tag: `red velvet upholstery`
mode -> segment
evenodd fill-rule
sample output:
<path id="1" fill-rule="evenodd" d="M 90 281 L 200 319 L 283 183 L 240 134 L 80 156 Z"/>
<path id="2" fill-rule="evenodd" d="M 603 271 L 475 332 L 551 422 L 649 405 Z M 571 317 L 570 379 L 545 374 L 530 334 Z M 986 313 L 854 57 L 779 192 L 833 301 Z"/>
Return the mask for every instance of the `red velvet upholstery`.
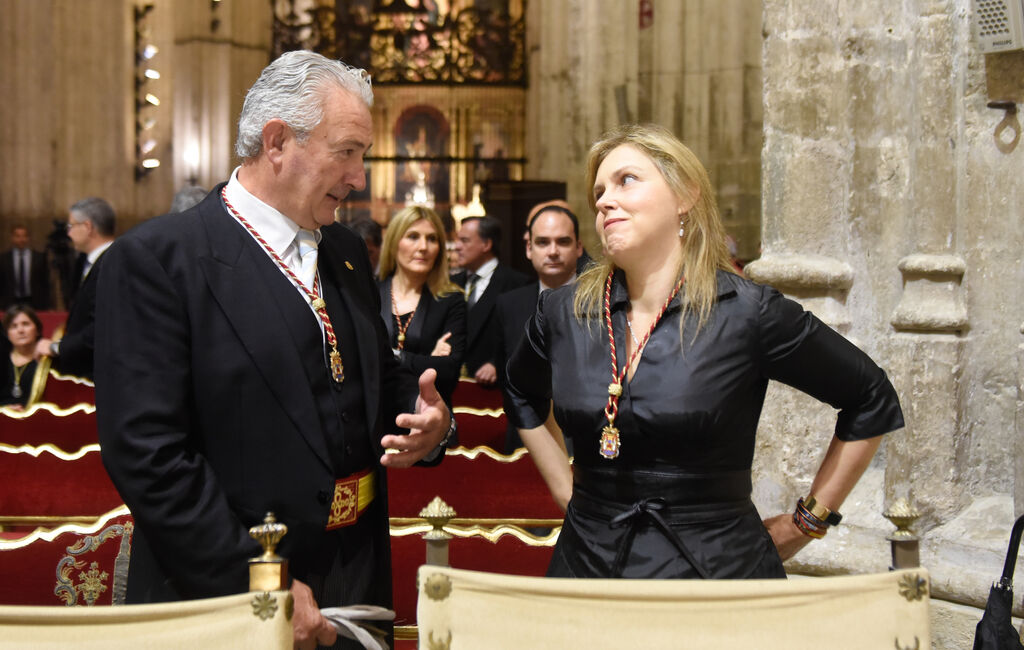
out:
<path id="1" fill-rule="evenodd" d="M 561 518 L 563 514 L 553 500 L 531 457 L 527 453 L 513 461 L 500 461 L 483 454 L 471 458 L 456 451 L 449 451 L 441 464 L 436 467 L 416 467 L 388 471 L 389 509 L 391 517 L 418 517 L 420 512 L 435 496 L 439 496 L 454 509 L 458 518 Z"/>
<path id="2" fill-rule="evenodd" d="M 75 378 L 60 378 L 51 371 L 41 397 L 40 402 L 53 404 L 65 409 L 81 404 L 95 405 L 95 388 L 86 380 Z"/>
<path id="3" fill-rule="evenodd" d="M 85 408 L 59 409 L 47 404 L 38 404 L 29 409 L 27 417 L 17 417 L 21 414 L 8 415 L 0 414 L 0 443 L 16 446 L 25 445 L 37 446 L 49 443 L 67 452 L 75 452 L 85 445 L 98 443 L 95 411 L 89 412 Z"/>
<path id="4" fill-rule="evenodd" d="M 504 449 L 505 443 L 507 420 L 503 413 L 496 417 L 466 413 L 460 413 L 457 406 L 455 415 L 458 426 L 459 445 L 468 448 L 484 446 L 500 451 Z"/>
<path id="5" fill-rule="evenodd" d="M 65 460 L 45 451 L 36 456 L 26 452 L 16 453 L 0 452 L 0 516 L 99 516 L 120 506 L 123 502 L 110 480 L 101 462 L 99 451 L 95 449 L 74 460 Z"/>
<path id="6" fill-rule="evenodd" d="M 553 552 L 553 546 L 530 545 L 511 534 L 503 534 L 494 543 L 481 535 L 452 538 L 449 545 L 449 562 L 452 567 L 457 568 L 527 576 L 544 576 Z M 394 607 L 397 625 L 410 625 L 416 622 L 416 575 L 418 568 L 425 560 L 425 541 L 420 534 L 391 537 L 393 572 Z"/>
<path id="7" fill-rule="evenodd" d="M 0 605 L 86 605 L 91 598 L 96 605 L 110 605 L 112 598 L 115 558 L 119 551 L 123 534 L 131 535 L 131 515 L 122 514 L 89 527 L 76 527 L 78 532 L 61 532 L 50 541 L 36 534 L 29 543 L 0 540 Z M 90 584 L 95 587 L 95 592 L 89 589 Z"/>
<path id="8" fill-rule="evenodd" d="M 451 403 L 455 406 L 469 406 L 474 408 L 503 409 L 502 392 L 496 388 L 485 388 L 473 381 L 459 380 L 453 394 Z"/>

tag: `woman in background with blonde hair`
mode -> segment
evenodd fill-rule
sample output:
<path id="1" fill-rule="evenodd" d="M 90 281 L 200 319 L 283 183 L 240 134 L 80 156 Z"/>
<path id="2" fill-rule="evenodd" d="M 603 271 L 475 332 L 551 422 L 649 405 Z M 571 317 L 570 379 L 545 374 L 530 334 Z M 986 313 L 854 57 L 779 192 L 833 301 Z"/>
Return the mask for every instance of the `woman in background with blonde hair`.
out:
<path id="1" fill-rule="evenodd" d="M 379 287 L 381 299 L 381 311 L 396 358 L 418 375 L 428 367 L 437 370 L 436 388 L 450 407 L 452 393 L 457 383 L 466 343 L 466 306 L 462 292 L 449 278 L 447 257 L 444 253 L 445 233 L 440 217 L 432 209 L 421 206 L 410 206 L 395 214 L 386 231 L 380 253 Z"/>
<path id="2" fill-rule="evenodd" d="M 784 578 L 783 561 L 839 521 L 838 509 L 871 460 L 882 434 L 904 426 L 898 399 L 884 372 L 854 345 L 777 291 L 742 278 L 733 271 L 709 178 L 699 160 L 670 132 L 653 124 L 613 129 L 592 146 L 588 157 L 587 184 L 604 255 L 575 285 L 545 292 L 508 367 L 508 389 L 515 406 L 509 414 L 566 517 L 548 573 L 553 576 L 650 578 Z M 835 434 L 806 499 L 799 500 L 793 513 L 762 520 L 751 500 L 751 469 L 757 425 L 769 379 L 780 380 L 840 409 Z M 559 428 L 573 438 L 575 457 L 570 467 Z"/>

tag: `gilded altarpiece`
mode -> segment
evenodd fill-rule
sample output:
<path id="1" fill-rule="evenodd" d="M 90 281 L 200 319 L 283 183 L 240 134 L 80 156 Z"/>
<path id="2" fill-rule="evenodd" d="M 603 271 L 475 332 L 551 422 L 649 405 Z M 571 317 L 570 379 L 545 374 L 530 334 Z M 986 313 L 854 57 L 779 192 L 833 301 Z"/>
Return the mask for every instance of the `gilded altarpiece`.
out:
<path id="1" fill-rule="evenodd" d="M 275 53 L 298 48 L 312 49 L 370 71 L 374 86 L 374 145 L 368 157 L 366 190 L 351 194 L 339 217 L 344 221 L 366 215 L 385 225 L 393 213 L 410 202 L 431 204 L 444 216 L 454 203 L 468 203 L 474 186 L 492 180 L 521 180 L 523 176 L 526 90 L 524 1 L 512 0 L 275 0 Z"/>

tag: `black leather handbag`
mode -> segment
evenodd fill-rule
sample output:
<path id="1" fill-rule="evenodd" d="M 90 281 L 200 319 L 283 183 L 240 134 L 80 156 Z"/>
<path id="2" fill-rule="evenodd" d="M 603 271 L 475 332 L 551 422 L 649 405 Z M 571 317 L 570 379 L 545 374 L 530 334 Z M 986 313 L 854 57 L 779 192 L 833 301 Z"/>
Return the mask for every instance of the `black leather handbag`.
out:
<path id="1" fill-rule="evenodd" d="M 1011 535 L 1002 575 L 999 581 L 992 586 L 983 617 L 977 626 L 973 650 L 1024 650 L 1020 635 L 1013 627 L 1011 617 L 1013 596 L 1012 581 L 1024 525 L 1024 516 L 1020 516 L 1014 524 Z"/>

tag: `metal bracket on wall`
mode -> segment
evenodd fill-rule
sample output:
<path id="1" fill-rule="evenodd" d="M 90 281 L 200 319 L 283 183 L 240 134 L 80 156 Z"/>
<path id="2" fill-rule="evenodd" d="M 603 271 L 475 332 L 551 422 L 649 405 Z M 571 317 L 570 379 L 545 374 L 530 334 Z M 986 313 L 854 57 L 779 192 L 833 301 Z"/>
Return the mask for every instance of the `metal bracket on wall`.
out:
<path id="1" fill-rule="evenodd" d="M 1017 106 L 1015 102 L 1011 101 L 993 101 L 986 104 L 990 108 L 1000 110 L 1004 110 L 1005 114 L 1001 122 L 997 125 L 993 134 L 997 148 L 1003 153 L 1006 154 L 1013 152 L 1020 140 L 1022 128 L 1017 115 Z M 1005 135 L 1008 129 L 1013 137 L 1007 140 Z"/>

